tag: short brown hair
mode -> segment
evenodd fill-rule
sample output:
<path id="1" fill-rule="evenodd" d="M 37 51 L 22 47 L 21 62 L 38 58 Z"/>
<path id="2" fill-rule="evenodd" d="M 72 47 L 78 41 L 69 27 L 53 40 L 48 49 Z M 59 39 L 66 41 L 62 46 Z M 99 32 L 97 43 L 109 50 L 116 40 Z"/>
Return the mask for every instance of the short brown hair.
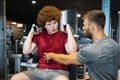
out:
<path id="1" fill-rule="evenodd" d="M 101 11 L 103 10 L 92 10 L 88 12 L 88 13 L 83 16 L 83 19 L 87 18 L 88 21 L 93 22 L 99 26 L 101 26 L 101 28 L 104 28 L 105 24 L 105 14 Z"/>
<path id="2" fill-rule="evenodd" d="M 39 12 L 37 18 L 37 23 L 39 27 L 44 27 L 46 22 L 48 21 L 48 22 L 52 20 L 56 20 L 59 21 L 61 17 L 61 11 L 57 8 L 54 6 L 46 6 L 42 8 Z"/>

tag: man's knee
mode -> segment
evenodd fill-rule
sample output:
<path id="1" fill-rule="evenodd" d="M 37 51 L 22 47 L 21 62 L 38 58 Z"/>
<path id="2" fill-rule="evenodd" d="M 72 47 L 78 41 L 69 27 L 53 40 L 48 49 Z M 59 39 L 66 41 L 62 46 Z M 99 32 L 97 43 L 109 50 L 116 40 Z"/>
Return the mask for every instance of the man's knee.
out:
<path id="1" fill-rule="evenodd" d="M 29 80 L 29 79 L 26 75 L 22 73 L 18 73 L 18 74 L 13 75 L 10 80 Z"/>
<path id="2" fill-rule="evenodd" d="M 55 80 L 69 80 L 67 76 L 59 75 L 61 76 L 56 77 Z"/>

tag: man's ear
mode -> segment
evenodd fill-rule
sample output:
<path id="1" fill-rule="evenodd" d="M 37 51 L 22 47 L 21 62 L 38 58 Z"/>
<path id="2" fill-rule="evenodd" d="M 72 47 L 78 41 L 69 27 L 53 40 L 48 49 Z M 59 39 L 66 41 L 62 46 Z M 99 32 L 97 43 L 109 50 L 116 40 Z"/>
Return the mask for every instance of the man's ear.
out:
<path id="1" fill-rule="evenodd" d="M 95 26 L 92 22 L 91 24 L 90 28 L 91 26 L 91 31 L 94 31 L 95 27 Z"/>

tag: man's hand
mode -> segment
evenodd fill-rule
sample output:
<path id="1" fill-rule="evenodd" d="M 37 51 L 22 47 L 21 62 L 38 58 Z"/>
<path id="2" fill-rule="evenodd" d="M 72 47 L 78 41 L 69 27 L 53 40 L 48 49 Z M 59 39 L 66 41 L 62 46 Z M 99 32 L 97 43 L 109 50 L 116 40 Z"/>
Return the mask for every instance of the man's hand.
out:
<path id="1" fill-rule="evenodd" d="M 55 54 L 53 53 L 43 53 L 46 55 L 44 57 L 47 62 L 50 62 L 48 61 L 53 58 L 51 57 Z"/>
<path id="2" fill-rule="evenodd" d="M 66 33 L 71 32 L 73 32 L 71 30 L 71 26 L 69 24 L 65 24 L 64 27 L 64 29 Z"/>

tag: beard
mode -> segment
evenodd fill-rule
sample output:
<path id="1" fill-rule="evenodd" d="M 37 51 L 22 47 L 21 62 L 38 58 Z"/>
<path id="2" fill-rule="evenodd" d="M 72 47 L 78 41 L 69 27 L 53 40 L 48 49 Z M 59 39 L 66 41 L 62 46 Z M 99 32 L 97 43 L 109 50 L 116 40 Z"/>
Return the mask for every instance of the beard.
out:
<path id="1" fill-rule="evenodd" d="M 86 37 L 90 39 L 92 39 L 92 34 L 89 29 L 90 28 L 88 28 L 85 33 Z"/>

